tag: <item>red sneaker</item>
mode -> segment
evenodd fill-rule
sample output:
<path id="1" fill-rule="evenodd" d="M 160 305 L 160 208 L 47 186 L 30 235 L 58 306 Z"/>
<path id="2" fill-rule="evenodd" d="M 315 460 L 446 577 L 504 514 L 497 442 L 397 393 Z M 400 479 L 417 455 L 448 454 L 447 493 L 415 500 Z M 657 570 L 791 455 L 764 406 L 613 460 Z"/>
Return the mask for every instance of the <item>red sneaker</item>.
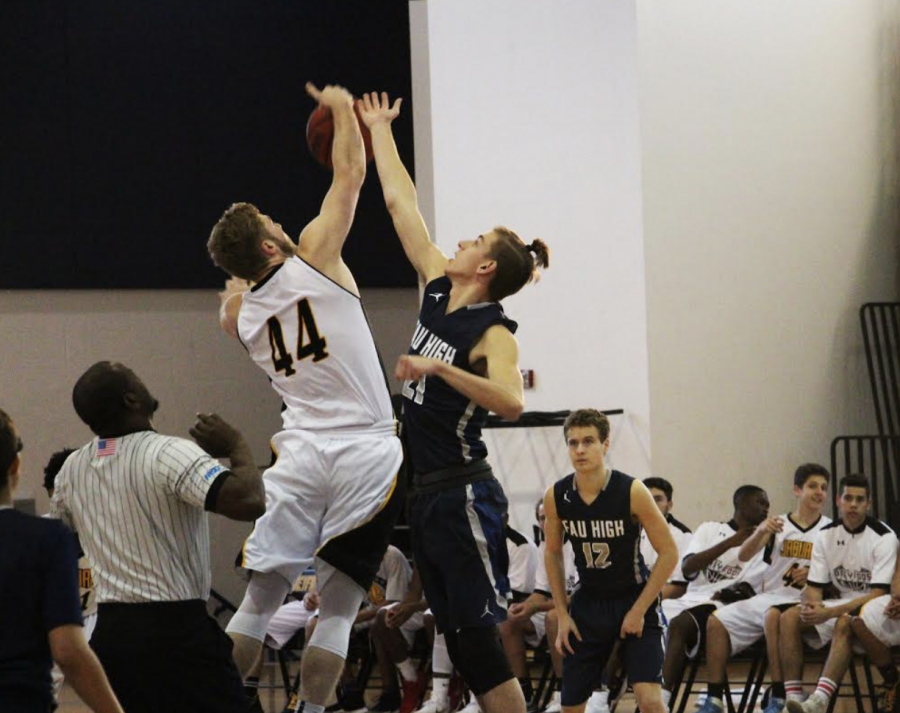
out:
<path id="1" fill-rule="evenodd" d="M 427 677 L 420 672 L 415 681 L 402 680 L 402 698 L 399 713 L 412 713 L 418 708 L 428 683 Z"/>

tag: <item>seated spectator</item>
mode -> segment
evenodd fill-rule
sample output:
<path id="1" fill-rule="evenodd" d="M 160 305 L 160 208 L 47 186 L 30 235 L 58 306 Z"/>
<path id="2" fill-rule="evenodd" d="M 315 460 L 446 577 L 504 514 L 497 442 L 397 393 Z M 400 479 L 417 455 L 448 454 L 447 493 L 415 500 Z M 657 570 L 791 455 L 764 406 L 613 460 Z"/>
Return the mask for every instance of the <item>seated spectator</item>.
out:
<path id="1" fill-rule="evenodd" d="M 74 689 L 91 710 L 101 713 L 123 713 L 97 658 L 88 646 L 82 627 L 83 622 L 78 591 L 77 548 L 73 534 L 59 521 L 26 515 L 14 510 L 12 494 L 19 482 L 21 441 L 9 416 L 0 409 L 0 543 L 0 611 L 3 615 L 0 631 L 0 700 L 3 713 L 28 713 L 51 710 L 51 665 L 55 660 Z"/>

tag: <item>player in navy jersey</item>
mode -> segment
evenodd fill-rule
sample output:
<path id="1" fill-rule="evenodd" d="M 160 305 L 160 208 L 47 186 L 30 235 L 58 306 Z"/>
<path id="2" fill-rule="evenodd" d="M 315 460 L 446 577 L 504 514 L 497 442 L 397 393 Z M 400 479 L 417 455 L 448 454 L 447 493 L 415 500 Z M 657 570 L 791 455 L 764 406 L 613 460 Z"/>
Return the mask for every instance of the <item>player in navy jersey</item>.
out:
<path id="1" fill-rule="evenodd" d="M 623 639 L 621 650 L 627 676 L 634 689 L 637 703 L 643 713 L 662 713 L 666 710 L 661 697 L 662 666 L 664 658 L 663 625 L 659 596 L 678 560 L 677 547 L 668 526 L 646 486 L 638 480 L 605 466 L 605 456 L 609 446 L 609 423 L 605 415 L 591 408 L 572 412 L 565 421 L 564 432 L 574 473 L 556 482 L 545 494 L 545 563 L 560 626 L 555 645 L 564 655 L 562 683 L 562 712 L 581 713 L 618 639 Z M 572 542 L 579 574 L 579 584 L 567 609 L 561 546 L 566 536 Z M 641 531 L 645 529 L 658 557 L 652 571 L 648 569 L 640 552 Z"/>
<path id="2" fill-rule="evenodd" d="M 480 432 L 489 410 L 511 421 L 518 418 L 524 407 L 514 322 L 506 317 L 498 301 L 518 291 L 536 276 L 536 267 L 548 265 L 548 251 L 542 240 L 526 245 L 510 229 L 499 227 L 462 242 L 450 260 L 431 241 L 417 204 L 416 190 L 397 153 L 390 124 L 399 114 L 400 100 L 391 105 L 386 94 L 364 95 L 360 115 L 371 131 L 375 159 L 388 210 L 405 251 L 425 286 L 424 300 L 408 356 L 400 357 L 395 374 L 405 381 L 403 426 L 415 483 L 410 519 L 416 563 L 439 630 L 444 633 L 452 660 L 487 712 L 524 713 L 526 703 L 501 646 L 496 624 L 506 619 L 508 557 L 501 522 L 508 503 L 485 458 L 487 454 Z"/>

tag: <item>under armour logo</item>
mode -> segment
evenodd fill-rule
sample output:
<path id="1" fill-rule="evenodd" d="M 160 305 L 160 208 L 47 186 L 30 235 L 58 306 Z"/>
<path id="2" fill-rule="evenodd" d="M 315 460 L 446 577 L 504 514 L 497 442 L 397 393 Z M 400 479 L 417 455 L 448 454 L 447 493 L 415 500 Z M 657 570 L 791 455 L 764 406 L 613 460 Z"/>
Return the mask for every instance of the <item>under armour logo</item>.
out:
<path id="1" fill-rule="evenodd" d="M 486 606 L 481 618 L 487 617 L 491 617 L 492 613 L 490 607 L 490 599 L 488 599 L 486 603 Z"/>
<path id="2" fill-rule="evenodd" d="M 845 545 L 845 541 L 843 540 L 838 540 L 836 544 L 839 546 L 843 546 Z"/>
<path id="3" fill-rule="evenodd" d="M 563 495 L 563 498 L 565 502 L 571 503 L 571 502 L 569 498 L 569 492 L 567 491 L 565 491 Z"/>
<path id="4" fill-rule="evenodd" d="M 429 296 L 434 297 L 436 301 L 437 301 L 441 300 L 439 299 L 444 296 L 444 293 L 429 293 Z"/>

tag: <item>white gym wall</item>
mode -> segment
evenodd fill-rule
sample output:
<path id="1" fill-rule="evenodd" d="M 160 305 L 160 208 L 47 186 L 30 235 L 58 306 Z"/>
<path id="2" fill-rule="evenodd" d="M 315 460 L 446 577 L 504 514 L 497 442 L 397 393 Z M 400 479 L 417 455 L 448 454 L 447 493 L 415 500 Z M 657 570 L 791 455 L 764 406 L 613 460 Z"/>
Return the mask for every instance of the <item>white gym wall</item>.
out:
<path id="1" fill-rule="evenodd" d="M 429 125 L 433 164 L 433 234 L 438 245 L 451 255 L 459 240 L 470 239 L 500 223 L 515 229 L 526 242 L 540 236 L 551 248 L 551 266 L 541 281 L 505 301 L 508 315 L 519 321 L 520 365 L 536 371 L 536 389 L 526 392 L 527 410 L 556 410 L 589 406 L 604 409 L 625 408 L 625 416 L 614 418 L 614 465 L 637 476 L 650 475 L 648 381 L 644 265 L 642 233 L 635 7 L 631 2 L 566 2 L 549 4 L 535 0 L 431 0 L 410 3 L 414 68 L 428 67 L 430 102 L 416 101 L 416 132 Z M 533 502 L 542 489 L 538 476 L 548 483 L 568 472 L 550 468 L 541 473 L 502 478 L 513 508 L 512 524 L 526 531 L 533 521 Z M 563 447 L 562 433 L 556 432 L 552 444 Z M 418 160 L 427 159 L 417 137 Z"/>

